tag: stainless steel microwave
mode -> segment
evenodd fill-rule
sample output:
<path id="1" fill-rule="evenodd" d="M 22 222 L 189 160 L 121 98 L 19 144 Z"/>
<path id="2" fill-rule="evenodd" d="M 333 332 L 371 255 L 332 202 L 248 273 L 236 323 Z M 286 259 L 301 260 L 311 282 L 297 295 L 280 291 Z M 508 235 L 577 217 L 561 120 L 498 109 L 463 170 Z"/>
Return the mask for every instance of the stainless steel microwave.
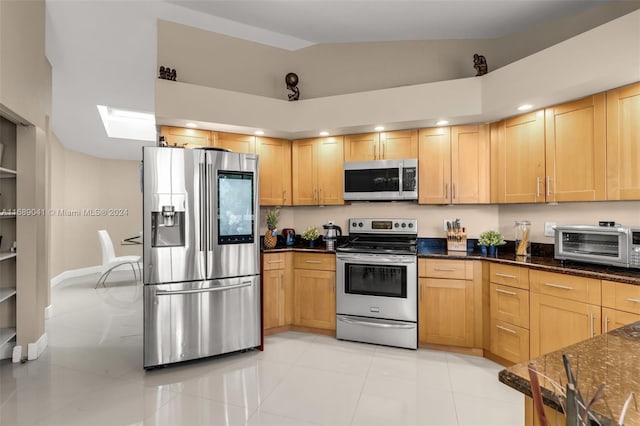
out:
<path id="1" fill-rule="evenodd" d="M 344 167 L 344 200 L 382 201 L 387 200 L 418 200 L 418 159 L 402 159 L 400 160 L 381 160 L 361 162 L 345 162 Z"/>
<path id="2" fill-rule="evenodd" d="M 555 227 L 555 258 L 631 268 L 640 268 L 640 228 L 633 228 L 621 226 L 562 225 Z"/>

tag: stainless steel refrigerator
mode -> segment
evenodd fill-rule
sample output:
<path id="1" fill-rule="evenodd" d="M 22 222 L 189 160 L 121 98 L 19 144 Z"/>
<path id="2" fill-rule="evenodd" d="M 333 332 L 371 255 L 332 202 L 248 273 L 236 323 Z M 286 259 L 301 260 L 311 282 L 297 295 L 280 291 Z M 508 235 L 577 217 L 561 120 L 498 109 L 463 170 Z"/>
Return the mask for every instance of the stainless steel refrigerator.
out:
<path id="1" fill-rule="evenodd" d="M 261 344 L 259 244 L 258 223 L 258 155 L 234 153 L 218 150 L 145 147 L 143 151 L 144 303 L 144 369 L 152 367 L 257 347 Z"/>

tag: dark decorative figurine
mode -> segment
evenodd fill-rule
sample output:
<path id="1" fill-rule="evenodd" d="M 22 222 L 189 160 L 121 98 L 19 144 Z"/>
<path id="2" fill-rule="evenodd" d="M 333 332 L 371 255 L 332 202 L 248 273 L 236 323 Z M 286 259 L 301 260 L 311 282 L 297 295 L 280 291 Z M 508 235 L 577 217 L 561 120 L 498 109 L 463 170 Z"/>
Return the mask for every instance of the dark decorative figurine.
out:
<path id="1" fill-rule="evenodd" d="M 288 73 L 285 78 L 286 85 L 287 89 L 292 91 L 294 93 L 288 94 L 288 101 L 295 101 L 299 100 L 300 93 L 297 87 L 299 80 L 298 76 L 294 73 Z"/>
<path id="2" fill-rule="evenodd" d="M 477 72 L 476 76 L 480 76 L 484 75 L 488 73 L 488 67 L 486 59 L 483 55 L 476 54 L 475 53 L 473 57 L 474 59 L 474 68 L 475 68 Z"/>
<path id="3" fill-rule="evenodd" d="M 172 69 L 168 67 L 160 66 L 159 73 L 159 78 L 167 80 L 176 81 L 177 76 L 177 72 L 176 69 Z"/>

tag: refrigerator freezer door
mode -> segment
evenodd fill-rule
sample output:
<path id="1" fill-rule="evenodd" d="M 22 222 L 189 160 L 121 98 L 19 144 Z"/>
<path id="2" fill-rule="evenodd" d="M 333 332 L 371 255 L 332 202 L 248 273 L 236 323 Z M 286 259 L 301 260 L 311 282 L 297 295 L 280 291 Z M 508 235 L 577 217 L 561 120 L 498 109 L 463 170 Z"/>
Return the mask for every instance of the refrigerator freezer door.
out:
<path id="1" fill-rule="evenodd" d="M 259 346 L 261 341 L 260 297 L 260 276 L 250 276 L 219 280 L 144 286 L 144 367 L 146 368 L 231 352 Z"/>

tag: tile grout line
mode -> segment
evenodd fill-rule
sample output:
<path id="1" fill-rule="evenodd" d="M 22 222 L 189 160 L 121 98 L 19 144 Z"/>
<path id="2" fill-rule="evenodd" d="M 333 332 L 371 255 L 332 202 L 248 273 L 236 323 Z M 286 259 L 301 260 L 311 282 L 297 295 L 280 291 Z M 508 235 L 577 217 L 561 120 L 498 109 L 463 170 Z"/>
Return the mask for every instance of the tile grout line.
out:
<path id="1" fill-rule="evenodd" d="M 451 375 L 451 367 L 449 361 L 449 357 L 448 352 L 445 357 L 447 366 L 447 373 L 448 375 L 451 388 L 451 396 L 453 401 L 456 418 L 457 425 L 460 426 L 460 418 L 458 412 L 458 405 L 456 401 L 455 395 L 455 391 L 452 378 Z"/>
<path id="2" fill-rule="evenodd" d="M 375 348 L 373 352 L 369 361 L 369 363 L 361 388 L 358 398 L 358 399 L 355 405 L 355 408 L 351 417 L 350 425 L 353 425 L 363 393 L 365 387 L 368 379 L 372 363 L 373 363 L 373 359 L 379 348 Z"/>

